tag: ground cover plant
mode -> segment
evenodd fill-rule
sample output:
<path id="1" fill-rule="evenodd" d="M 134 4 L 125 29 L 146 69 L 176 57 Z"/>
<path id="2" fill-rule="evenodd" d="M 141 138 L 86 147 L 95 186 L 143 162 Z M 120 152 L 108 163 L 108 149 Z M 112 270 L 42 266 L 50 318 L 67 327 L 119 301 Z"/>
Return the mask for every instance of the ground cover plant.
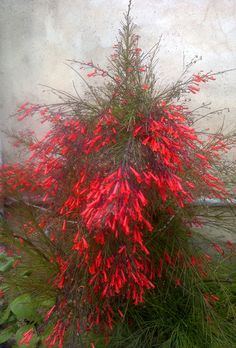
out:
<path id="1" fill-rule="evenodd" d="M 9 264 L 2 272 L 3 295 L 9 303 L 5 307 L 6 328 L 15 340 L 15 347 L 121 347 L 213 347 L 235 347 L 235 275 L 233 268 L 234 244 L 229 240 L 222 245 L 204 235 L 201 228 L 205 224 L 218 225 L 233 232 L 234 227 L 227 214 L 235 215 L 232 198 L 224 182 L 225 176 L 229 182 L 235 167 L 221 157 L 235 145 L 235 133 L 224 134 L 222 129 L 215 133 L 196 130 L 196 122 L 209 113 L 205 103 L 193 111 L 187 106 L 187 98 L 199 92 L 202 84 L 213 83 L 219 73 L 189 72 L 196 60 L 187 65 L 179 79 L 171 85 L 161 89 L 154 73 L 159 43 L 145 53 L 141 50 L 130 13 L 131 1 L 106 69 L 92 62 L 70 61 L 71 67 L 85 81 L 87 89 L 85 96 L 81 97 L 75 87 L 75 95 L 53 89 L 60 99 L 58 103 L 51 105 L 37 105 L 26 102 L 19 107 L 15 116 L 20 121 L 33 116 L 51 125 L 49 131 L 39 140 L 32 131 L 12 135 L 15 145 L 26 149 L 28 155 L 23 163 L 4 164 L 1 168 L 1 185 L 3 197 L 7 197 L 5 204 L 5 217 L 2 221 L 0 230 L 1 240 L 5 245 Z M 202 206 L 203 198 L 220 200 L 228 204 L 223 211 L 219 208 L 213 212 Z M 102 79 L 101 86 L 95 87 L 90 81 L 94 78 Z M 15 317 L 8 323 L 11 311 Z"/>

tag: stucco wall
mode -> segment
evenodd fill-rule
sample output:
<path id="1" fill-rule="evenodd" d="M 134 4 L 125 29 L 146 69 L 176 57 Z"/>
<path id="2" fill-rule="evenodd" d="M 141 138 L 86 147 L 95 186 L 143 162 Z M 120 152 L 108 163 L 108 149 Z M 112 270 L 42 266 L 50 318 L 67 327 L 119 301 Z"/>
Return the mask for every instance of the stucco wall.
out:
<path id="1" fill-rule="evenodd" d="M 78 89 L 82 88 L 81 82 L 77 82 L 76 76 L 63 63 L 68 59 L 77 59 L 88 61 L 92 58 L 99 63 L 104 63 L 105 57 L 109 55 L 120 25 L 122 14 L 126 9 L 129 0 L 0 0 L 1 36 L 0 40 L 1 50 L 1 103 L 0 107 L 1 127 L 9 128 L 20 127 L 13 119 L 9 119 L 9 115 L 14 112 L 16 106 L 26 100 L 30 100 L 34 102 L 44 102 L 55 100 L 51 95 L 42 92 L 43 88 L 38 84 L 46 84 L 60 89 L 73 90 L 72 80 L 76 81 Z M 138 32 L 141 36 L 141 46 L 147 49 L 155 43 L 161 34 L 163 34 L 159 65 L 157 71 L 162 81 L 170 81 L 180 75 L 182 67 L 184 52 L 186 62 L 196 55 L 202 56 L 202 60 L 196 65 L 196 71 L 223 70 L 236 67 L 236 0 L 135 0 L 133 7 L 133 17 L 137 25 Z M 230 107 L 230 113 L 226 113 L 225 123 L 228 128 L 236 126 L 236 70 L 218 78 L 216 82 L 204 87 L 202 91 L 196 98 L 197 103 L 211 101 L 215 108 Z M 5 157 L 12 153 L 9 149 L 6 139 L 2 135 Z M 214 128 L 220 119 L 207 122 Z M 38 127 L 35 121 L 32 126 L 43 131 L 42 126 Z"/>

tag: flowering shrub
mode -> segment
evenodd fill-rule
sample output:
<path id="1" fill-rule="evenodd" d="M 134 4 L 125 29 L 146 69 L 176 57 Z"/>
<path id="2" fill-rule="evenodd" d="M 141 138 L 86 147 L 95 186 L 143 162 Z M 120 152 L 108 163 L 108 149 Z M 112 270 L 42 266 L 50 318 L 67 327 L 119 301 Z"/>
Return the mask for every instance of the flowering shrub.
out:
<path id="1" fill-rule="evenodd" d="M 3 165 L 1 171 L 2 191 L 11 201 L 10 215 L 20 208 L 21 212 L 16 224 L 11 221 L 8 230 L 3 225 L 1 233 L 4 240 L 21 257 L 14 271 L 19 275 L 13 280 L 7 279 L 10 288 L 16 281 L 19 293 L 31 293 L 42 298 L 55 297 L 56 301 L 45 314 L 45 323 L 38 326 L 38 333 L 48 332 L 40 344 L 50 347 L 77 347 L 88 338 L 93 348 L 100 333 L 106 338 L 104 344 L 109 344 L 109 337 L 117 323 L 122 322 L 130 315 L 127 308 L 141 308 L 146 298 L 156 298 L 156 293 L 169 294 L 168 289 L 180 295 L 182 290 L 186 291 L 190 285 L 197 289 L 194 295 L 201 299 L 210 314 L 219 298 L 216 294 L 206 292 L 197 284 L 209 276 L 211 265 L 211 257 L 203 252 L 197 252 L 191 242 L 193 233 L 192 226 L 203 223 L 198 217 L 199 209 L 193 204 L 201 197 L 228 199 L 229 195 L 217 171 L 223 153 L 228 151 L 235 142 L 234 137 L 225 137 L 220 133 L 201 137 L 194 127 L 194 114 L 183 101 L 184 96 L 198 93 L 202 83 L 212 83 L 216 74 L 199 72 L 178 82 L 173 86 L 160 91 L 153 72 L 156 47 L 145 55 L 139 47 L 137 38 L 128 10 L 119 40 L 109 61 L 108 70 L 92 63 L 80 63 L 90 79 L 99 77 L 104 79 L 103 87 L 96 88 L 88 84 L 89 96 L 83 99 L 77 92 L 75 96 L 60 91 L 61 103 L 47 106 L 36 105 L 26 102 L 17 109 L 17 117 L 19 121 L 34 115 L 40 117 L 41 122 L 48 122 L 51 128 L 42 139 L 37 140 L 31 131 L 23 138 L 15 135 L 17 146 L 26 145 L 29 155 L 24 162 L 11 165 Z M 23 335 L 18 345 L 29 345 L 35 332 L 31 326 Z M 22 270 L 30 268 L 30 272 L 23 278 L 16 272 L 18 268 Z M 224 251 L 221 246 L 214 244 L 215 248 L 221 255 Z M 37 264 L 31 263 L 35 256 L 38 260 Z M 175 301 L 173 293 L 171 299 Z"/>

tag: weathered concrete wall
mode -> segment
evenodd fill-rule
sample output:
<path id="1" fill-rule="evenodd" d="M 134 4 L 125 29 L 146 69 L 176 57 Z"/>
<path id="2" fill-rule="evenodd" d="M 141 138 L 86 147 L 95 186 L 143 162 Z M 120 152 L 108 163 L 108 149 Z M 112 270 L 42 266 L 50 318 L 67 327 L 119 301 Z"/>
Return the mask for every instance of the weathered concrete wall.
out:
<path id="1" fill-rule="evenodd" d="M 19 127 L 14 120 L 8 118 L 18 105 L 27 99 L 36 102 L 51 101 L 56 99 L 46 93 L 42 93 L 42 87 L 38 84 L 46 84 L 61 89 L 72 91 L 72 80 L 76 81 L 76 75 L 63 64 L 67 59 L 77 59 L 88 61 L 92 58 L 99 63 L 104 63 L 105 59 L 111 52 L 111 48 L 118 31 L 122 14 L 126 9 L 129 0 L 0 0 L 1 36 L 0 40 L 1 50 L 1 107 L 0 111 L 1 127 Z M 195 55 L 202 56 L 202 60 L 195 66 L 197 71 L 201 70 L 208 71 L 212 70 L 217 71 L 236 67 L 236 0 L 135 0 L 133 8 L 133 17 L 138 26 L 138 32 L 142 37 L 141 46 L 147 49 L 157 41 L 159 36 L 163 34 L 160 62 L 157 71 L 160 76 L 160 80 L 164 83 L 178 77 L 181 72 L 184 52 L 186 62 L 190 61 Z M 231 112 L 226 114 L 226 127 L 236 126 L 236 71 L 220 76 L 216 82 L 204 87 L 202 91 L 196 98 L 199 103 L 211 101 L 215 108 L 229 107 Z M 3 145 L 5 153 L 8 149 L 7 143 L 4 138 Z M 208 121 L 210 125 L 215 126 L 216 121 Z M 79 81 L 77 88 L 83 88 Z M 37 128 L 36 123 L 32 125 Z"/>

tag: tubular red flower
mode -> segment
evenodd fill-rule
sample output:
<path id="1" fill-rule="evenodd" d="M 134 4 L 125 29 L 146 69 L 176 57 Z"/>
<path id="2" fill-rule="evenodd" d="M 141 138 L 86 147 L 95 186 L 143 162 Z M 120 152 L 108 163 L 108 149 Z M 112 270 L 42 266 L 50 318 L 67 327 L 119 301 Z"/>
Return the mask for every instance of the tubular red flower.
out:
<path id="1" fill-rule="evenodd" d="M 33 337 L 33 328 L 30 328 L 29 330 L 24 333 L 23 334 L 23 338 L 20 340 L 19 345 L 29 345 Z"/>

